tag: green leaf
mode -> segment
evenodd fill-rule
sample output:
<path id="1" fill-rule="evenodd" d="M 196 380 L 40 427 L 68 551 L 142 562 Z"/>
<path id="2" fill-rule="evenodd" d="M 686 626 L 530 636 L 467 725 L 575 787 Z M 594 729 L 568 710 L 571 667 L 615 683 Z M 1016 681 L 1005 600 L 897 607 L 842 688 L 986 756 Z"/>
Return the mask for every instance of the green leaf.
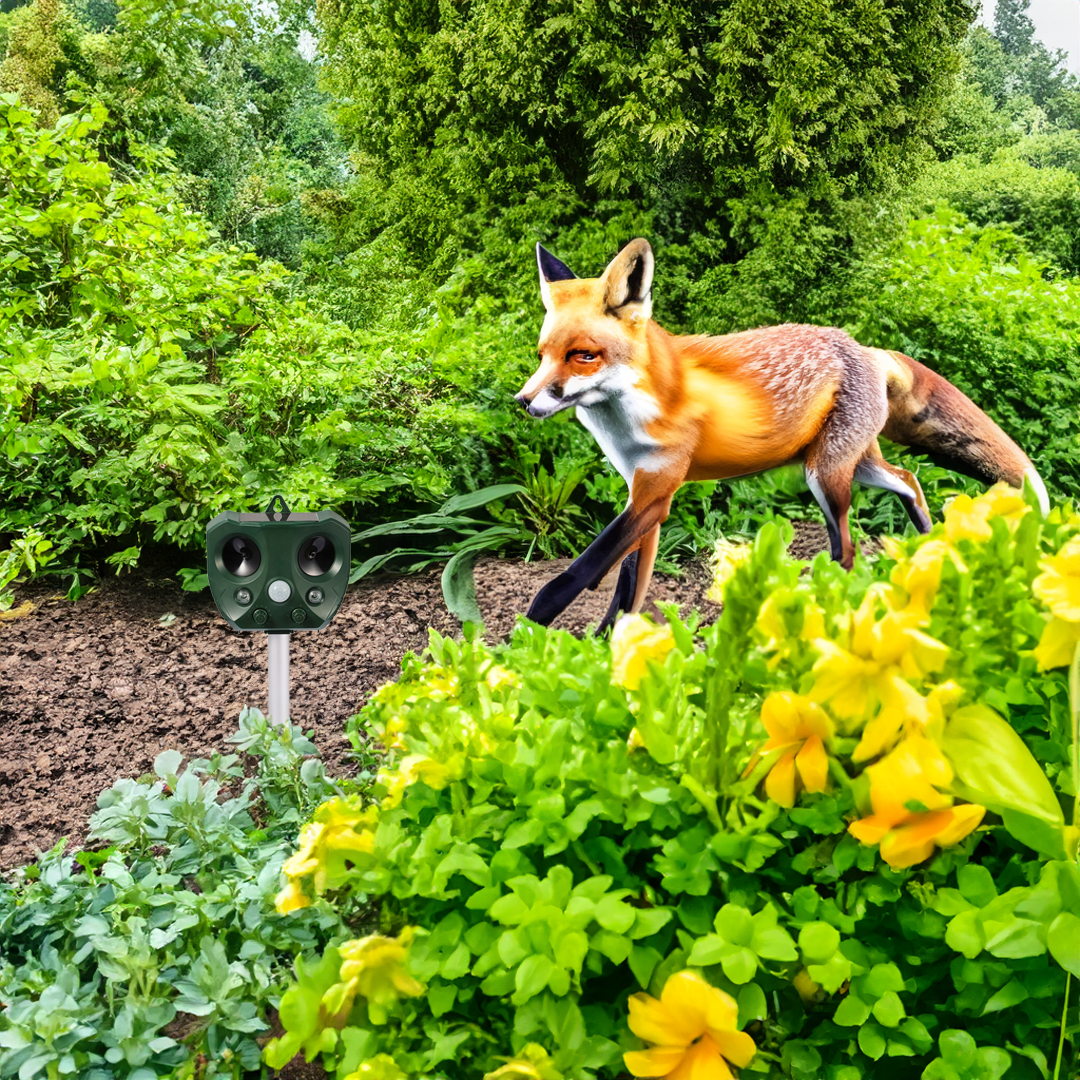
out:
<path id="1" fill-rule="evenodd" d="M 963 911 L 953 918 L 946 929 L 945 939 L 949 947 L 969 959 L 973 959 L 981 953 L 986 943 L 985 931 L 980 920 L 978 910 Z"/>
<path id="2" fill-rule="evenodd" d="M 898 995 L 894 991 L 888 990 L 873 1004 L 872 1011 L 874 1016 L 883 1026 L 891 1028 L 897 1027 L 906 1015 L 906 1011 Z"/>
<path id="3" fill-rule="evenodd" d="M 965 899 L 977 907 L 982 907 L 986 905 L 998 895 L 992 876 L 987 868 L 979 864 L 969 863 L 959 869 L 957 876 L 959 890 Z"/>
<path id="4" fill-rule="evenodd" d="M 754 983 L 749 983 L 740 989 L 737 997 L 738 1009 L 738 1028 L 742 1029 L 750 1022 L 756 1020 L 765 1020 L 767 1016 L 767 1004 L 765 994 L 761 987 Z"/>
<path id="5" fill-rule="evenodd" d="M 662 955 L 654 948 L 635 943 L 631 948 L 629 956 L 629 966 L 641 989 L 648 989 L 650 981 L 654 971 L 662 959 Z"/>
<path id="6" fill-rule="evenodd" d="M 484 505 L 495 500 L 508 497 L 514 494 L 525 493 L 529 490 L 520 484 L 500 484 L 483 488 L 476 491 L 452 497 L 442 507 L 440 513 L 444 515 L 452 515 Z"/>
<path id="7" fill-rule="evenodd" d="M 1059 829 L 1064 829 L 1064 819 L 1056 797 L 1044 771 L 1010 724 L 986 705 L 977 704 L 958 709 L 948 720 L 942 746 L 957 773 L 956 791 L 963 797 L 1003 816 L 1007 810 L 1027 815 Z"/>
<path id="8" fill-rule="evenodd" d="M 483 617 L 478 605 L 474 575 L 474 568 L 479 552 L 474 550 L 460 550 L 447 562 L 442 575 L 442 591 L 448 610 L 462 624 L 469 622 L 482 625 Z"/>
<path id="9" fill-rule="evenodd" d="M 836 1024 L 843 1026 L 859 1026 L 866 1022 L 871 1013 L 871 1006 L 865 1002 L 852 992 L 847 995 L 837 1009 L 833 1019 Z"/>
<path id="10" fill-rule="evenodd" d="M 740 985 L 749 982 L 756 974 L 758 962 L 754 953 L 749 947 L 732 946 L 728 945 L 720 961 L 725 975 L 733 982 Z"/>
<path id="11" fill-rule="evenodd" d="M 840 943 L 840 933 L 829 924 L 822 922 L 814 922 L 803 926 L 799 933 L 798 946 L 803 955 L 804 962 L 824 964 L 838 951 Z"/>
<path id="12" fill-rule="evenodd" d="M 1028 992 L 1017 978 L 1013 978 L 989 999 L 983 1009 L 982 1015 L 1003 1010 L 1019 1004 L 1028 998 Z"/>
<path id="13" fill-rule="evenodd" d="M 1052 922 L 1047 933 L 1047 946 L 1052 957 L 1068 972 L 1076 978 L 1080 978 L 1080 917 L 1070 911 L 1062 911 Z"/>
<path id="14" fill-rule="evenodd" d="M 886 1039 L 880 1027 L 875 1024 L 869 1023 L 860 1028 L 857 1039 L 860 1048 L 867 1056 L 876 1061 L 884 1055 L 886 1048 Z"/>
<path id="15" fill-rule="evenodd" d="M 547 987 L 550 979 L 556 972 L 555 964 L 548 956 L 533 954 L 525 959 L 517 969 L 514 978 L 515 992 L 511 1000 L 516 1005 L 522 1005 L 541 992 Z"/>
<path id="16" fill-rule="evenodd" d="M 748 910 L 740 905 L 729 903 L 722 906 L 716 916 L 714 925 L 718 933 L 727 941 L 737 945 L 749 946 L 754 939 L 754 924 L 752 916 Z"/>

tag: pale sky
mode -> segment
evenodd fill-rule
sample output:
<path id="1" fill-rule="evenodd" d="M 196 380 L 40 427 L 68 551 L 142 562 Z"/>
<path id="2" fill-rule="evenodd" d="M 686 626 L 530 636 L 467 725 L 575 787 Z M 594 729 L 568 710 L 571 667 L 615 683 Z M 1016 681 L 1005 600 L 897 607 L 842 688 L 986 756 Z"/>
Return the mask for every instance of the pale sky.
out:
<path id="1" fill-rule="evenodd" d="M 1027 13 L 1035 28 L 1035 37 L 1051 51 L 1062 49 L 1069 53 L 1068 70 L 1080 75 L 1080 0 L 1032 0 Z M 982 0 L 982 11 L 977 21 L 992 29 L 996 0 Z"/>

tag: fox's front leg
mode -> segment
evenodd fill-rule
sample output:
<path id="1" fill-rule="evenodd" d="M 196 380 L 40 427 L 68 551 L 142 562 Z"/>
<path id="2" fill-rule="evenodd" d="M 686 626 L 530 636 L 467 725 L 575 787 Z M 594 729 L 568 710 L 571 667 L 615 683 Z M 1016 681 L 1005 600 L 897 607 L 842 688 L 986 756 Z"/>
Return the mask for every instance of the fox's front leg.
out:
<path id="1" fill-rule="evenodd" d="M 526 618 L 547 626 L 585 589 L 595 589 L 614 566 L 626 557 L 628 563 L 620 574 L 612 609 L 608 611 L 600 628 L 606 630 L 619 610 L 639 610 L 650 582 L 658 542 L 659 526 L 668 516 L 672 496 L 679 485 L 670 475 L 645 472 L 639 469 L 634 476 L 631 499 L 626 508 L 569 567 L 540 590 L 531 604 Z M 626 599 L 631 600 L 629 609 L 622 606 Z"/>

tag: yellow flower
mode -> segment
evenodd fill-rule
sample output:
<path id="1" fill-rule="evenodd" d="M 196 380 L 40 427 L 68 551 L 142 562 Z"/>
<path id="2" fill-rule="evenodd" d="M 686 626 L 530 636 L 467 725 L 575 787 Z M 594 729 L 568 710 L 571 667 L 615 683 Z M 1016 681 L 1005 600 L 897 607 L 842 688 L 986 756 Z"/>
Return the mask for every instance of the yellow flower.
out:
<path id="1" fill-rule="evenodd" d="M 372 1004 L 385 1007 L 401 996 L 418 996 L 424 992 L 424 986 L 406 971 L 405 964 L 416 929 L 407 926 L 396 939 L 380 935 L 373 935 L 343 943 L 337 948 L 341 957 L 340 980 Z"/>
<path id="2" fill-rule="evenodd" d="M 562 1074 L 555 1069 L 546 1050 L 537 1044 L 531 1043 L 525 1046 L 519 1054 L 512 1059 L 501 1059 L 507 1063 L 495 1070 L 485 1074 L 483 1080 L 563 1080 Z"/>
<path id="3" fill-rule="evenodd" d="M 945 511 L 944 521 L 946 538 L 953 544 L 961 540 L 982 542 L 991 538 L 992 530 L 988 523 L 989 507 L 985 504 L 976 503 L 969 495 L 962 494 L 953 499 Z"/>
<path id="4" fill-rule="evenodd" d="M 484 680 L 491 689 L 499 689 L 505 686 L 516 686 L 520 684 L 520 677 L 508 669 L 497 664 L 493 664 L 486 670 Z"/>
<path id="5" fill-rule="evenodd" d="M 1031 510 L 1024 498 L 1020 489 L 1015 488 L 1004 482 L 998 482 L 974 500 L 977 506 L 986 508 L 988 518 L 1001 517 L 1013 528 L 1018 524 L 1021 518 Z"/>
<path id="6" fill-rule="evenodd" d="M 792 590 L 774 590 L 761 606 L 755 627 L 766 639 L 763 649 L 774 654 L 768 661 L 769 668 L 775 668 L 792 652 L 796 642 L 801 641 L 809 642 L 825 636 L 824 612 L 817 604 L 802 601 L 802 626 L 797 636 L 791 637 L 783 611 L 784 607 L 798 604 L 800 599 Z"/>
<path id="7" fill-rule="evenodd" d="M 1080 641 L 1080 536 L 1075 536 L 1065 543 L 1057 555 L 1041 560 L 1040 567 L 1043 571 L 1032 583 L 1034 593 L 1052 612 L 1051 618 L 1044 629 L 1034 654 L 1041 670 L 1069 665 Z"/>
<path id="8" fill-rule="evenodd" d="M 892 748 L 904 737 L 928 734 L 936 738 L 942 733 L 945 718 L 959 702 L 964 694 L 963 688 L 954 681 L 948 681 L 931 688 L 924 698 L 908 686 L 903 697 L 904 707 L 885 709 L 867 723 L 859 743 L 852 754 L 852 760 L 858 762 L 872 759 Z"/>
<path id="9" fill-rule="evenodd" d="M 636 726 L 632 728 L 627 740 L 627 749 L 630 754 L 636 750 L 645 748 L 645 743 L 639 730 Z"/>
<path id="10" fill-rule="evenodd" d="M 1030 509 L 1020 492 L 1004 483 L 998 483 L 981 495 L 974 499 L 965 494 L 958 495 L 945 510 L 945 534 L 948 541 L 954 543 L 960 540 L 982 542 L 991 538 L 993 532 L 988 520 L 995 517 L 1003 518 L 1012 530 Z"/>
<path id="11" fill-rule="evenodd" d="M 749 775 L 762 757 L 773 751 L 782 752 L 765 779 L 765 789 L 768 796 L 781 805 L 789 808 L 793 806 L 799 785 L 808 792 L 824 792 L 829 764 L 825 746 L 833 737 L 833 724 L 824 710 L 807 698 L 788 691 L 772 692 L 762 704 L 761 720 L 770 737 L 753 755 L 744 775 Z"/>
<path id="12" fill-rule="evenodd" d="M 883 541 L 888 554 L 898 561 L 891 573 L 890 580 L 908 594 L 908 609 L 918 614 L 920 623 L 925 623 L 929 618 L 930 609 L 939 587 L 943 565 L 947 558 L 962 574 L 968 570 L 956 549 L 948 542 L 940 538 L 926 541 L 919 546 L 909 558 L 903 556 L 901 547 L 893 538 L 885 537 Z"/>
<path id="13" fill-rule="evenodd" d="M 1070 664 L 1080 642 L 1080 623 L 1067 621 L 1053 615 L 1043 631 L 1038 645 L 1034 651 L 1040 670 L 1049 670 L 1053 668 L 1066 666 Z"/>
<path id="14" fill-rule="evenodd" d="M 377 811 L 373 806 L 362 810 L 355 801 L 338 798 L 321 805 L 315 810 L 314 821 L 304 826 L 299 835 L 299 850 L 284 863 L 281 871 L 291 879 L 313 876 L 316 893 L 325 891 L 331 872 L 343 868 L 343 862 L 360 854 L 372 854 L 374 850 L 374 828 Z M 307 905 L 298 902 L 301 893 L 292 887 L 295 881 L 278 896 L 278 910 L 282 912 Z M 282 903 L 292 904 L 293 908 L 281 908 Z"/>
<path id="15" fill-rule="evenodd" d="M 460 777 L 460 770 L 451 768 L 423 755 L 416 754 L 405 757 L 394 771 L 384 769 L 380 771 L 378 779 L 387 789 L 387 795 L 384 799 L 382 805 L 386 810 L 400 805 L 406 787 L 421 780 L 434 790 L 441 790 L 452 780 Z"/>
<path id="16" fill-rule="evenodd" d="M 612 681 L 635 691 L 647 672 L 647 664 L 651 660 L 660 662 L 675 646 L 674 636 L 669 626 L 657 627 L 642 615 L 633 614 L 621 617 L 616 623 L 611 635 Z"/>
<path id="17" fill-rule="evenodd" d="M 822 991 L 822 987 L 810 977 L 807 968 L 803 967 L 793 978 L 792 983 L 804 1004 L 807 1005 L 823 999 L 826 995 Z"/>
<path id="18" fill-rule="evenodd" d="M 861 720 L 871 708 L 880 705 L 879 721 L 897 731 L 903 730 L 910 723 L 927 724 L 931 718 L 930 704 L 907 680 L 920 679 L 944 666 L 949 652 L 948 647 L 917 629 L 921 619 L 918 612 L 887 610 L 879 620 L 875 616 L 880 594 L 871 589 L 852 616 L 849 649 L 823 637 L 813 642 L 821 654 L 813 669 L 817 678 L 810 692 L 812 700 L 828 703 L 832 714 L 842 719 Z M 854 760 L 861 760 L 872 755 L 866 746 L 859 745 Z"/>
<path id="19" fill-rule="evenodd" d="M 756 1054 L 756 1047 L 750 1035 L 737 1030 L 737 1005 L 729 995 L 710 985 L 695 972 L 683 971 L 668 978 L 659 1000 L 643 993 L 633 994 L 629 1000 L 629 1027 L 638 1037 L 654 1045 L 647 1050 L 624 1053 L 624 1062 L 630 1073 L 637 1077 L 663 1077 L 667 1080 L 730 1080 L 732 1073 L 728 1062 L 743 1069 Z"/>
<path id="20" fill-rule="evenodd" d="M 969 804 L 954 807 L 952 798 L 935 789 L 951 783 L 954 771 L 939 750 L 930 740 L 916 736 L 907 739 L 886 757 L 866 770 L 870 780 L 871 815 L 849 825 L 849 832 L 864 844 L 880 844 L 881 857 L 893 868 L 909 867 L 929 858 L 935 848 L 955 845 L 977 827 L 985 813 L 985 807 Z M 921 804 L 926 810 L 910 810 L 908 803 Z"/>
<path id="21" fill-rule="evenodd" d="M 293 879 L 277 896 L 275 900 L 275 908 L 279 913 L 284 914 L 310 906 L 311 900 L 304 893 L 297 882 Z"/>
<path id="22" fill-rule="evenodd" d="M 1057 555 L 1040 560 L 1040 567 L 1044 572 L 1035 578 L 1031 586 L 1036 595 L 1051 611 L 1055 616 L 1068 622 L 1080 622 L 1080 536 L 1075 536 L 1065 543 Z"/>
<path id="23" fill-rule="evenodd" d="M 708 599 L 718 602 L 722 602 L 724 585 L 732 578 L 740 565 L 748 561 L 752 554 L 752 543 L 738 543 L 721 538 L 716 543 L 712 554 L 713 580 L 707 595 Z"/>

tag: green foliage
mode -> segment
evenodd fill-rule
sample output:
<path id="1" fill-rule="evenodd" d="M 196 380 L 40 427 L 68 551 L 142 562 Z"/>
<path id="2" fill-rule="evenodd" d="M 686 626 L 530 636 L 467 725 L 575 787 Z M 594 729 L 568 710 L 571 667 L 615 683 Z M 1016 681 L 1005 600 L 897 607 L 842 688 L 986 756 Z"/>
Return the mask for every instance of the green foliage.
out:
<path id="1" fill-rule="evenodd" d="M 956 158 L 936 166 L 923 177 L 916 189 L 916 198 L 921 197 L 929 207 L 942 201 L 966 216 L 976 225 L 1011 229 L 1024 240 L 1034 256 L 1073 276 L 1080 268 L 1080 178 L 1075 170 L 1050 167 L 1047 161 L 1029 162 L 1040 140 L 1033 137 L 1025 140 L 1023 148 L 1012 147 L 999 151 L 988 164 L 972 157 Z M 1071 163 L 1075 163 L 1076 141 L 1071 139 L 1056 144 L 1063 150 L 1069 146 Z"/>
<path id="2" fill-rule="evenodd" d="M 100 849 L 64 856 L 64 840 L 0 889 L 0 1074 L 30 1080 L 68 1075 L 239 1077 L 259 1068 L 259 1035 L 269 1028 L 267 1009 L 277 1003 L 294 956 L 319 946 L 342 929 L 338 916 L 324 909 L 286 920 L 273 911 L 273 896 L 286 850 L 300 820 L 336 789 L 326 779 L 314 747 L 297 728 L 274 728 L 254 710 L 248 710 L 233 741 L 257 763 L 246 779 L 236 754 L 189 761 L 185 770 L 178 751 L 163 751 L 154 762 L 155 776 L 117 782 L 100 796 L 87 839 Z"/>
<path id="3" fill-rule="evenodd" d="M 448 235 L 468 236 L 458 223 L 463 212 L 490 221 L 490 211 L 531 197 L 542 214 L 550 202 L 622 192 L 657 205 L 673 218 L 695 205 L 695 219 L 710 217 L 714 198 L 741 195 L 759 186 L 805 190 L 814 195 L 891 182 L 891 175 L 919 158 L 957 59 L 956 46 L 972 14 L 963 4 L 940 2 L 882 16 L 878 5 L 826 3 L 773 11 L 740 0 L 722 5 L 585 6 L 490 3 L 469 5 L 338 3 L 320 7 L 329 83 L 341 100 L 337 115 L 343 134 L 359 152 L 360 200 L 377 203 L 387 228 L 404 221 L 416 262 L 429 261 Z"/>
<path id="4" fill-rule="evenodd" d="M 6 179 L 0 191 L 1 310 L 0 477 L 5 493 L 0 533 L 38 528 L 61 550 L 79 541 L 132 536 L 190 547 L 201 543 L 205 523 L 222 508 L 254 509 L 271 488 L 292 502 L 353 509 L 395 488 L 436 495 L 447 486 L 447 465 L 468 412 L 442 399 L 437 383 L 407 354 L 389 376 L 356 355 L 363 347 L 345 327 L 314 316 L 303 303 L 282 297 L 283 268 L 222 245 L 205 220 L 185 209 L 176 196 L 160 156 L 146 152 L 147 174 L 127 183 L 98 157 L 93 140 L 107 118 L 99 107 L 59 119 L 56 128 L 36 128 L 31 114 L 6 97 L 0 117 L 0 151 Z"/>
<path id="5" fill-rule="evenodd" d="M 977 227 L 944 206 L 932 216 L 911 222 L 905 242 L 884 261 L 878 293 L 851 317 L 853 335 L 864 344 L 899 350 L 926 364 L 959 387 L 1001 425 L 1025 450 L 1050 486 L 1067 495 L 1080 491 L 1080 448 L 1077 441 L 1077 420 L 1080 407 L 1080 357 L 1078 353 L 1077 288 L 1075 278 L 1045 279 L 1042 264 L 1032 258 L 1009 230 Z"/>
<path id="6" fill-rule="evenodd" d="M 1059 801 L 1078 790 L 1069 750 L 1077 737 L 1063 671 L 1040 672 L 1032 653 L 1047 623 L 1031 591 L 1041 556 L 1076 538 L 1078 518 L 1056 509 L 1047 522 L 1003 490 L 973 505 L 958 503 L 944 527 L 849 575 L 822 556 L 809 568 L 786 558 L 782 528 L 767 525 L 726 587 L 720 622 L 700 633 L 670 613 L 665 649 L 647 645 L 639 682 L 612 645 L 522 623 L 504 646 L 446 639 L 433 632 L 425 657 L 406 656 L 401 679 L 377 692 L 350 730 L 359 744 L 372 730 L 401 755 L 378 776 L 381 805 L 359 812 L 331 802 L 315 820 L 340 822 L 345 863 L 317 847 L 311 832 L 288 873 L 296 891 L 312 873 L 331 875 L 316 889 L 379 898 L 384 932 L 413 927 L 408 971 L 427 985 L 373 1012 L 344 965 L 363 943 L 343 944 L 302 969 L 285 1035 L 266 1052 L 274 1064 L 301 1046 L 343 1078 L 383 1053 L 407 1076 L 479 1075 L 532 1043 L 548 1048 L 554 1069 L 573 1077 L 621 1075 L 629 994 L 659 994 L 670 975 L 691 966 L 738 1002 L 740 1027 L 752 1023 L 758 1053 L 743 1074 L 795 1078 L 877 1076 L 895 1067 L 908 1076 L 1065 1076 L 1075 1062 L 1076 999 L 1060 1009 L 1078 959 L 1070 941 L 1080 876 L 1062 844 L 1075 846 L 1078 822 L 1065 831 Z M 913 616 L 923 595 L 925 634 L 944 647 L 935 685 L 960 707 L 940 730 L 975 742 L 950 756 L 968 787 L 993 792 L 995 812 L 974 835 L 914 862 L 892 865 L 846 831 L 852 819 L 869 813 L 865 785 L 879 783 L 851 760 L 858 728 L 840 724 L 824 790 L 799 796 L 789 808 L 756 791 L 792 744 L 750 752 L 763 737 L 761 707 L 775 691 L 810 693 L 824 676 L 817 634 L 857 651 L 897 648 L 887 616 L 870 632 L 850 628 L 887 596 Z M 913 555 L 947 542 L 959 561 L 942 560 L 940 584 L 922 595 Z M 1048 824 L 1040 839 L 1015 815 L 1022 804 Z M 882 669 L 852 657 L 845 687 Z M 1032 775 L 1050 795 L 1025 796 Z M 994 749 L 998 729 L 1015 743 Z"/>

